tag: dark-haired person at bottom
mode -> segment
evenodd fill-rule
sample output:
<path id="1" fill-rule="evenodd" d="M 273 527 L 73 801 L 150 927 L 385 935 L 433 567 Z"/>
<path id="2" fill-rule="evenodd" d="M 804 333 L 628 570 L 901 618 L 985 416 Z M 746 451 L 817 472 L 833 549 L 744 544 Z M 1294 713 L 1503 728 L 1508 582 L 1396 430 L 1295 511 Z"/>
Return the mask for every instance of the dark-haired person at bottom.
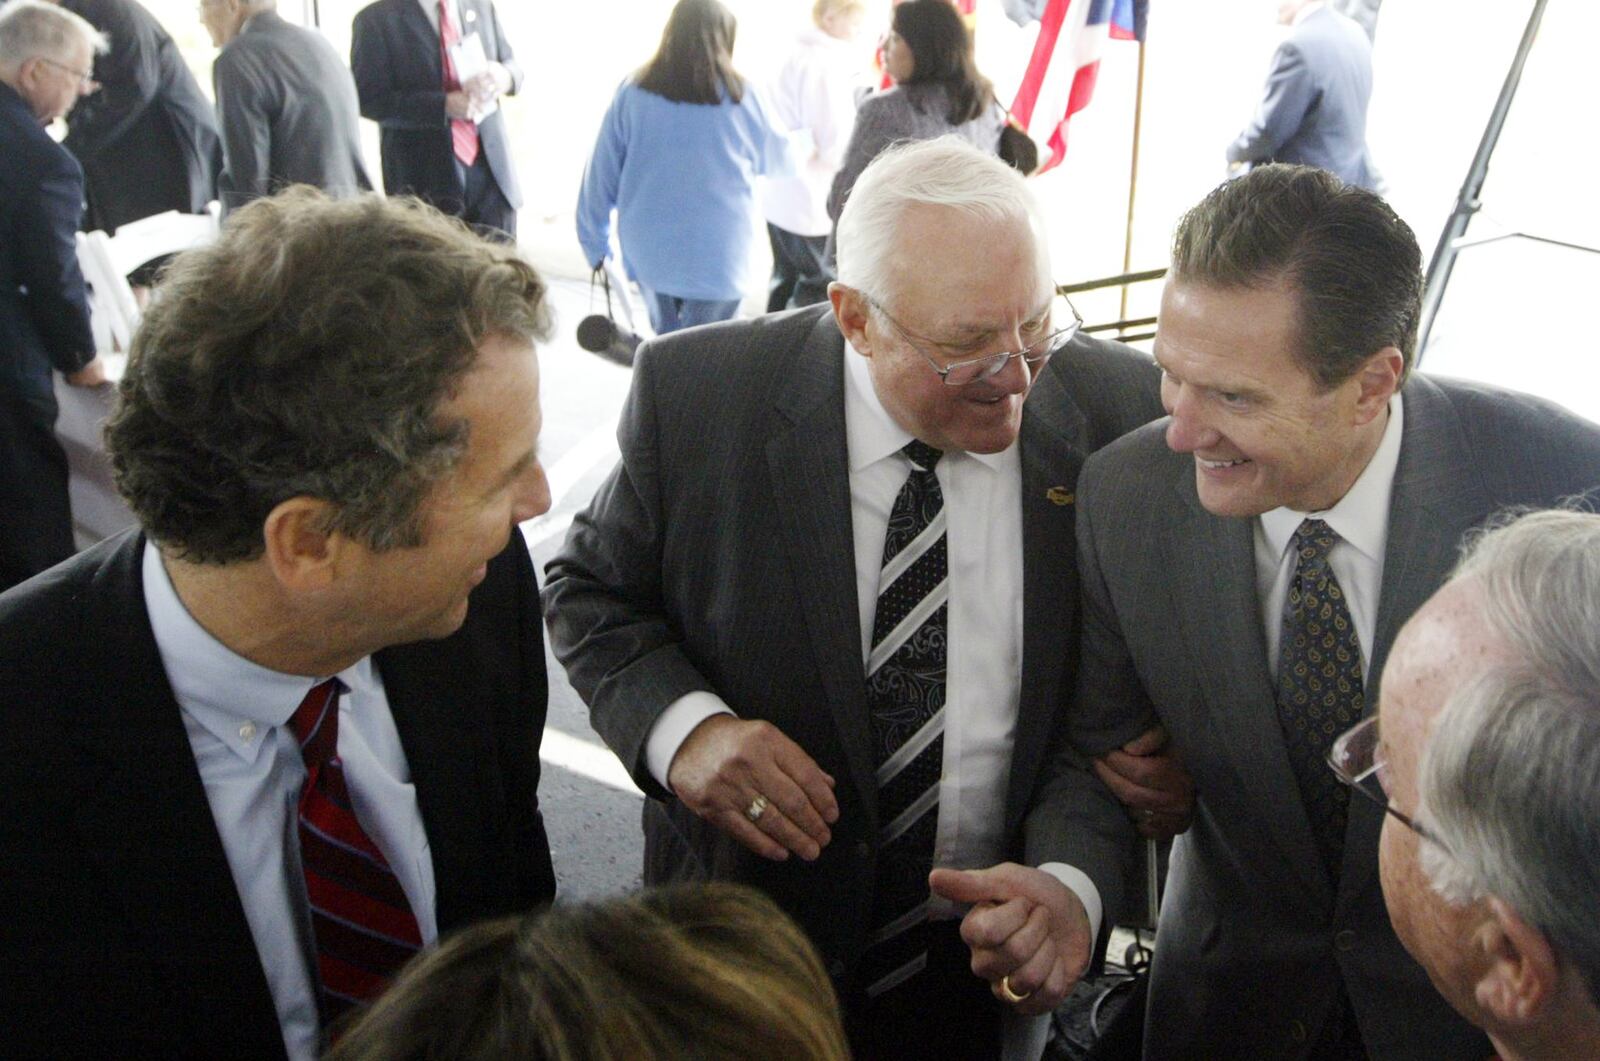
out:
<path id="1" fill-rule="evenodd" d="M 389 991 L 341 1039 L 325 1061 L 621 1061 L 755 1061 L 850 1061 L 831 982 L 806 935 L 769 898 L 751 888 L 715 882 L 668 886 L 526 916 L 500 919 L 466 928 L 408 967 Z"/>
<path id="2" fill-rule="evenodd" d="M 549 329 L 543 283 L 528 265 L 425 206 L 369 196 L 336 204 L 304 188 L 239 209 L 215 245 L 178 256 L 138 333 L 106 437 L 120 491 L 142 524 L 0 595 L 0 848 L 6 855 L 0 882 L 0 1023 L 9 1057 L 315 1058 L 340 1014 L 378 991 L 418 947 L 473 920 L 531 910 L 553 898 L 555 884 L 536 794 L 547 685 L 534 573 L 516 525 L 550 505 L 538 454 L 539 376 L 533 343 Z"/>
<path id="3" fill-rule="evenodd" d="M 815 941 L 839 990 L 857 1058 L 982 1058 L 1043 1044 L 1043 1019 L 1089 959 L 1090 942 L 1025 919 L 1006 935 L 1017 961 L 973 965 L 958 903 L 930 893 L 931 868 L 984 866 L 1023 856 L 1021 829 L 1052 735 L 1069 709 L 1077 620 L 1072 511 L 1076 471 L 1089 453 L 1158 414 L 1156 369 L 1144 354 L 1078 334 L 1076 311 L 1056 293 L 1036 201 L 1016 170 L 952 137 L 890 148 L 867 166 L 841 216 L 832 304 L 670 335 L 641 347 L 620 428 L 621 460 L 548 568 L 545 599 L 552 643 L 602 735 L 644 788 L 645 881 L 726 878 L 763 888 Z M 1041 890 L 1071 895 L 1044 867 L 1007 866 L 964 883 L 1013 914 Z M 1030 989 L 1005 980 L 1024 957 L 1046 966 Z"/>
<path id="4" fill-rule="evenodd" d="M 1600 483 L 1600 428 L 1544 400 L 1413 371 L 1422 285 L 1419 248 L 1409 227 L 1376 195 L 1314 168 L 1273 164 L 1215 189 L 1179 223 L 1154 346 L 1168 415 L 1092 455 L 1079 478 L 1078 561 L 1084 593 L 1083 654 L 1060 760 L 1027 823 L 1030 857 L 1059 859 L 1085 871 L 1110 918 L 1127 911 L 1123 867 L 1136 837 L 1100 779 L 1076 765 L 1161 723 L 1195 782 L 1195 823 L 1175 843 L 1149 983 L 1143 1057 L 1150 1059 L 1481 1061 L 1493 1052 L 1482 1035 L 1457 1016 L 1401 945 L 1384 907 L 1378 869 L 1382 808 L 1349 795 L 1326 761 L 1335 737 L 1375 710 L 1385 660 L 1401 626 L 1446 578 L 1465 534 L 1505 505 L 1550 503 Z"/>

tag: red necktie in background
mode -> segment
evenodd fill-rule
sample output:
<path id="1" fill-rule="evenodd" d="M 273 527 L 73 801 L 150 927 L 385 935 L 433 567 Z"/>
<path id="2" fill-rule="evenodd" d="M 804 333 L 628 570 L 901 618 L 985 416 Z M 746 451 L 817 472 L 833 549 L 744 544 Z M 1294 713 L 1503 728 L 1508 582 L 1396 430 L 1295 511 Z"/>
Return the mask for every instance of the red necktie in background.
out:
<path id="1" fill-rule="evenodd" d="M 460 33 L 451 19 L 447 0 L 440 0 L 438 4 L 441 57 L 444 89 L 447 93 L 461 89 L 450 48 L 460 42 Z M 451 130 L 453 149 L 456 156 L 464 165 L 470 166 L 475 163 L 479 150 L 479 134 L 475 123 L 465 119 L 451 119 Z"/>
<path id="2" fill-rule="evenodd" d="M 332 1025 L 351 1005 L 373 999 L 386 988 L 394 974 L 422 946 L 418 925 L 403 890 L 383 855 L 363 830 L 354 813 L 337 750 L 340 682 L 332 678 L 312 687 L 289 722 L 300 743 L 308 775 L 298 803 L 298 828 L 302 863 L 315 936 L 321 1008 L 325 1027 Z"/>

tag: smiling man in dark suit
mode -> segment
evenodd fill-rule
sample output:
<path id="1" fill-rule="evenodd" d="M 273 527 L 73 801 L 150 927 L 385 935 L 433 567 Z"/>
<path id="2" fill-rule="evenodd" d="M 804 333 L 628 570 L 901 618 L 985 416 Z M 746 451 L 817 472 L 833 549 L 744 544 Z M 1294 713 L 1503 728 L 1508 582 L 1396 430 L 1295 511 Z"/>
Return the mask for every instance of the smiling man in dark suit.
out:
<path id="1" fill-rule="evenodd" d="M 358 12 L 353 25 L 351 63 L 363 116 L 379 123 L 384 188 L 389 195 L 414 194 L 473 225 L 516 238 L 516 211 L 523 203 L 498 97 L 519 91 L 524 77 L 490 0 L 379 0 Z M 460 48 L 482 58 L 486 65 L 476 72 L 459 68 Z"/>
<path id="2" fill-rule="evenodd" d="M 1078 595 L 1072 562 L 1075 478 L 1087 454 L 1157 414 L 1154 365 L 1135 351 L 1078 334 L 1076 313 L 1055 291 L 1035 200 L 1015 170 L 950 138 L 887 150 L 863 174 L 838 225 L 839 275 L 829 305 L 678 333 L 642 348 L 619 432 L 622 459 L 549 567 L 545 601 L 554 646 L 601 733 L 645 791 L 646 880 L 723 877 L 762 887 L 811 934 L 836 980 L 857 1058 L 998 1057 L 1005 1012 L 1030 1019 L 1050 1008 L 1052 994 L 1003 991 L 1007 967 L 974 977 L 957 906 L 929 893 L 932 867 L 977 868 L 1021 856 L 1020 831 L 1052 733 L 1062 720 L 1074 670 Z M 1023 888 L 1065 887 L 1040 869 L 1011 866 L 995 875 Z M 1015 949 L 1050 964 L 1057 941 L 1030 929 Z M 1039 1020 L 1004 1021 L 1013 1047 L 1042 1032 Z"/>
<path id="3" fill-rule="evenodd" d="M 1122 870 L 1134 838 L 1120 809 L 1094 776 L 1074 765 L 1160 722 L 1196 783 L 1195 823 L 1175 844 L 1150 983 L 1143 1056 L 1153 1059 L 1483 1059 L 1491 1046 L 1451 1010 L 1398 940 L 1385 911 L 1377 872 L 1381 808 L 1349 797 L 1325 760 L 1335 736 L 1373 711 L 1386 656 L 1399 628 L 1448 575 L 1464 533 L 1506 505 L 1545 504 L 1600 484 L 1600 428 L 1540 399 L 1413 372 L 1422 283 L 1419 248 L 1410 229 L 1378 196 L 1310 167 L 1270 165 L 1217 188 L 1179 223 L 1155 341 L 1167 416 L 1091 457 L 1079 481 L 1078 558 L 1084 594 L 1083 658 L 1061 766 L 1027 824 L 1030 857 L 1060 859 L 1085 871 L 1110 917 L 1126 909 Z"/>
<path id="4" fill-rule="evenodd" d="M 137 334 L 107 437 L 119 487 L 141 525 L 0 596 L 0 845 L 7 865 L 0 877 L 0 1023 L 12 1056 L 314 1058 L 339 1015 L 380 991 L 406 956 L 455 926 L 548 903 L 555 885 L 536 794 L 546 686 L 536 583 L 517 523 L 548 509 L 549 493 L 538 459 L 538 368 L 532 343 L 548 331 L 543 284 L 528 265 L 426 207 L 373 197 L 338 203 L 302 188 L 240 209 L 215 245 L 178 257 Z"/>

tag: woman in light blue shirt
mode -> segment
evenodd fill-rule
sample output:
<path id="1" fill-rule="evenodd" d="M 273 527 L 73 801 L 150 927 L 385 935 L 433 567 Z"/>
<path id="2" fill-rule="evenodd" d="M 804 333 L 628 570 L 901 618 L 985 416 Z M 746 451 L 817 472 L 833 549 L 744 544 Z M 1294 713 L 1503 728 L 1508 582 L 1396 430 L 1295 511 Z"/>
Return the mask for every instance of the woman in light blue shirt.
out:
<path id="1" fill-rule="evenodd" d="M 577 209 L 578 236 L 590 264 L 598 267 L 608 252 L 612 209 L 616 210 L 623 265 L 642 290 L 655 333 L 734 317 L 745 289 L 751 245 L 756 236 L 755 177 L 792 171 L 786 135 L 731 63 L 737 21 L 718 0 L 679 0 L 671 13 L 655 57 L 622 84 L 605 116 L 584 176 Z"/>

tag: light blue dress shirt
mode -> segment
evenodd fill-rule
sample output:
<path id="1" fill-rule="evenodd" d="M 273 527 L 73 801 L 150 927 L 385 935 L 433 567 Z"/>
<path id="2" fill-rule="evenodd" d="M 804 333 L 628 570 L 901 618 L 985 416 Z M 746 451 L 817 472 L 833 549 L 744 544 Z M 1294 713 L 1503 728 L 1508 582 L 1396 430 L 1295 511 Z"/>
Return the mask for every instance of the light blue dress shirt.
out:
<path id="1" fill-rule="evenodd" d="M 299 855 L 296 807 L 306 773 L 298 742 L 286 724 L 308 691 L 319 679 L 274 672 L 234 653 L 199 626 L 178 598 L 155 546 L 147 542 L 142 562 L 146 607 L 163 666 L 178 703 L 211 810 L 276 1009 L 290 1061 L 314 1061 L 320 1049 L 313 938 Z M 336 675 L 349 690 L 340 699 L 338 748 L 357 819 L 389 862 L 412 907 L 425 945 L 436 940 L 435 886 L 431 856 L 408 767 L 380 676 L 370 656 Z"/>

